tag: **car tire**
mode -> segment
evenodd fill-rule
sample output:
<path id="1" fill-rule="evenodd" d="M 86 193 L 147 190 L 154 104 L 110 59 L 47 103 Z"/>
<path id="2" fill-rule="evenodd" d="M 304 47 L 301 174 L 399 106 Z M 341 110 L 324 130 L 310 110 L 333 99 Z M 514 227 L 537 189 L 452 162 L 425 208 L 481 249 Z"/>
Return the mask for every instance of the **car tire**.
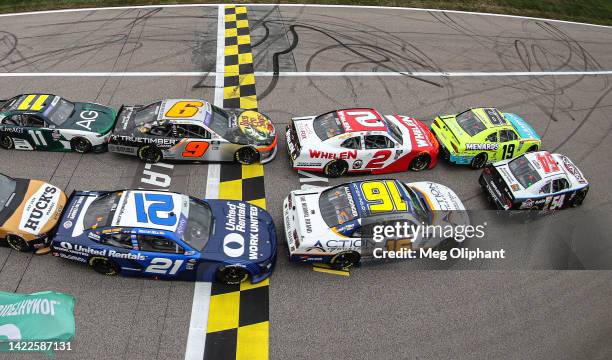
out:
<path id="1" fill-rule="evenodd" d="M 95 256 L 90 258 L 88 262 L 89 266 L 95 271 L 100 274 L 108 276 L 114 276 L 119 274 L 120 270 L 118 265 L 114 262 L 104 257 Z"/>
<path id="2" fill-rule="evenodd" d="M 571 205 L 572 207 L 576 207 L 581 206 L 583 202 L 586 197 L 588 190 L 583 189 L 578 192 L 573 200 Z"/>
<path id="3" fill-rule="evenodd" d="M 71 138 L 70 143 L 72 151 L 83 154 L 88 152 L 92 150 L 92 145 L 90 141 L 82 137 L 76 137 L 72 139 Z"/>
<path id="4" fill-rule="evenodd" d="M 330 265 L 334 268 L 339 269 L 347 269 L 354 266 L 358 264 L 360 260 L 360 254 L 354 251 L 342 251 L 332 257 L 330 261 Z"/>
<path id="5" fill-rule="evenodd" d="M 486 165 L 488 157 L 486 153 L 480 153 L 472 158 L 472 160 L 469 166 L 473 169 L 480 169 Z"/>
<path id="6" fill-rule="evenodd" d="M 14 146 L 14 142 L 12 138 L 7 135 L 4 135 L 0 136 L 0 147 L 1 147 L 5 149 L 12 149 Z"/>
<path id="7" fill-rule="evenodd" d="M 231 285 L 236 285 L 241 283 L 245 281 L 249 278 L 249 273 L 245 268 L 237 266 L 222 266 L 217 270 L 217 274 L 216 276 L 218 281 L 224 284 Z"/>
<path id="8" fill-rule="evenodd" d="M 450 251 L 451 249 L 460 247 L 460 243 L 453 238 L 447 238 L 443 240 L 440 243 L 435 246 L 435 250 L 440 251 Z"/>
<path id="9" fill-rule="evenodd" d="M 538 151 L 538 146 L 536 145 L 532 145 L 532 146 L 528 148 L 527 153 L 534 152 Z"/>
<path id="10" fill-rule="evenodd" d="M 152 164 L 161 161 L 163 157 L 163 155 L 160 149 L 153 145 L 144 145 L 138 149 L 137 153 L 137 157 L 143 162 Z"/>
<path id="11" fill-rule="evenodd" d="M 259 161 L 260 155 L 258 151 L 252 147 L 248 146 L 249 147 L 242 147 L 235 153 L 234 157 L 237 162 L 244 165 L 248 165 L 253 164 Z"/>
<path id="12" fill-rule="evenodd" d="M 348 170 L 348 165 L 345 161 L 341 160 L 333 160 L 325 165 L 324 170 L 324 174 L 329 177 L 334 178 L 336 178 L 342 176 L 346 174 Z"/>
<path id="13" fill-rule="evenodd" d="M 8 234 L 6 237 L 7 244 L 13 249 L 20 252 L 28 252 L 32 250 L 31 246 L 21 237 L 17 235 Z"/>
<path id="14" fill-rule="evenodd" d="M 427 154 L 421 154 L 417 156 L 411 161 L 409 168 L 412 171 L 420 171 L 429 168 L 429 167 L 431 160 L 430 156 Z"/>

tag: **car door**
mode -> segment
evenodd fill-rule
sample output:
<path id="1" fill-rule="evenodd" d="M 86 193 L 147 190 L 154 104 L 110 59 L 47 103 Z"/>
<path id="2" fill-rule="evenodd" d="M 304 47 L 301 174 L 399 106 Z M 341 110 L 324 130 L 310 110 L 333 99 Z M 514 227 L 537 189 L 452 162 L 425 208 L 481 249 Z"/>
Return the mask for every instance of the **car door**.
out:
<path id="1" fill-rule="evenodd" d="M 175 126 L 176 136 L 182 139 L 181 144 L 176 150 L 179 158 L 187 160 L 211 160 L 215 157 L 210 153 L 214 149 L 211 146 L 211 133 L 203 127 L 196 124 L 176 124 Z M 215 151 L 219 152 L 217 146 Z"/>
<path id="2" fill-rule="evenodd" d="M 519 147 L 518 134 L 513 130 L 508 129 L 504 129 L 499 131 L 499 146 L 496 152 L 496 161 L 504 160 L 513 158 L 518 155 Z"/>
<path id="3" fill-rule="evenodd" d="M 48 149 L 53 140 L 51 136 L 51 131 L 43 119 L 36 115 L 32 114 L 25 114 L 15 114 L 11 116 L 11 122 L 19 125 L 23 132 L 23 141 L 15 141 L 15 148 L 22 150 L 43 150 Z"/>
<path id="4" fill-rule="evenodd" d="M 135 235 L 138 246 L 138 252 L 141 256 L 136 259 L 142 269 L 142 274 L 146 276 L 163 277 L 186 277 L 187 266 L 189 257 L 185 255 L 190 249 L 186 249 L 181 245 L 177 243 L 171 233 L 164 231 L 156 231 L 141 229 Z"/>
<path id="5" fill-rule="evenodd" d="M 363 159 L 365 169 L 374 170 L 381 169 L 387 166 L 401 155 L 401 153 L 394 154 L 396 146 L 395 142 L 387 136 L 382 134 L 372 134 L 364 136 L 364 149 L 361 156 L 357 157 Z"/>
<path id="6" fill-rule="evenodd" d="M 357 135 L 344 140 L 341 142 L 340 147 L 339 158 L 346 160 L 349 166 L 349 170 L 359 170 L 363 168 L 363 160 L 361 156 L 363 156 L 363 138 L 361 135 Z"/>
<path id="7" fill-rule="evenodd" d="M 551 188 L 552 186 L 552 192 L 551 196 L 546 199 L 545 208 L 552 210 L 559 209 L 563 208 L 566 201 L 567 193 L 570 187 L 570 183 L 564 175 L 552 180 Z"/>

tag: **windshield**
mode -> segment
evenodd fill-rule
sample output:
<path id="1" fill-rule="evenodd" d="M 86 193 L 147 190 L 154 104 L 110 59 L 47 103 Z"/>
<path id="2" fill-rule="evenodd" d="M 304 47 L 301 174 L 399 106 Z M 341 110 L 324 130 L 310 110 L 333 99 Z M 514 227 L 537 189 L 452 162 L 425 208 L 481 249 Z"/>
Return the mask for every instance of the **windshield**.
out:
<path id="1" fill-rule="evenodd" d="M 189 199 L 189 215 L 186 228 L 183 234 L 183 239 L 195 249 L 202 252 L 208 241 L 210 236 L 212 221 L 212 213 L 208 205 L 192 198 Z"/>
<path id="2" fill-rule="evenodd" d="M 83 221 L 83 226 L 85 230 L 101 227 L 110 226 L 113 218 L 115 210 L 123 192 L 115 192 L 113 193 L 105 194 L 93 201 L 87 209 Z"/>
<path id="3" fill-rule="evenodd" d="M 134 116 L 134 120 L 135 124 L 139 126 L 157 120 L 157 117 L 161 103 L 162 102 L 156 102 L 138 110 Z"/>
<path id="4" fill-rule="evenodd" d="M 325 191 L 320 195 L 319 206 L 322 217 L 329 227 L 333 227 L 355 219 L 358 214 L 348 185 L 342 185 Z"/>
<path id="5" fill-rule="evenodd" d="M 345 133 L 336 111 L 319 116 L 314 119 L 313 124 L 314 130 L 317 136 L 323 141 L 340 134 Z"/>
<path id="6" fill-rule="evenodd" d="M 15 191 L 16 186 L 16 182 L 12 179 L 4 175 L 0 174 L 0 203 L 2 206 L 6 206 L 7 202 Z"/>
<path id="7" fill-rule="evenodd" d="M 404 188 L 408 194 L 411 201 L 411 204 L 414 209 L 415 213 L 422 219 L 427 219 L 429 215 L 428 210 L 427 212 L 427 207 L 421 198 L 413 189 L 403 184 Z"/>
<path id="8" fill-rule="evenodd" d="M 220 136 L 224 138 L 228 138 L 228 131 L 230 128 L 229 121 L 230 115 L 225 111 L 215 106 L 211 105 L 212 111 L 212 116 L 209 124 L 205 124 L 213 131 Z"/>
<path id="9" fill-rule="evenodd" d="M 477 116 L 473 111 L 469 110 L 456 116 L 456 120 L 462 129 L 471 136 L 473 136 L 486 129 L 485 125 Z"/>
<path id="10" fill-rule="evenodd" d="M 389 129 L 389 133 L 394 139 L 397 143 L 402 144 L 403 144 L 402 134 L 400 129 L 395 124 L 390 121 L 385 120 L 387 124 Z"/>
<path id="11" fill-rule="evenodd" d="M 508 166 L 513 175 L 525 189 L 539 181 L 541 177 L 538 173 L 533 167 L 530 162 L 525 156 L 521 156 L 509 162 Z"/>
<path id="12" fill-rule="evenodd" d="M 64 99 L 60 99 L 53 109 L 48 117 L 51 123 L 58 126 L 63 124 L 72 114 L 74 110 L 75 106 L 74 104 Z"/>

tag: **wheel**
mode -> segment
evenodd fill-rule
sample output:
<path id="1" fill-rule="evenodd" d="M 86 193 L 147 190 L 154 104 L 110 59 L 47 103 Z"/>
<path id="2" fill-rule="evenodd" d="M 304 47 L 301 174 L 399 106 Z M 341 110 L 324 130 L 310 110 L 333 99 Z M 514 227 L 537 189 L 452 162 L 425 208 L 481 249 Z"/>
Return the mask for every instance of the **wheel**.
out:
<path id="1" fill-rule="evenodd" d="M 452 238 L 447 238 L 443 240 L 440 243 L 435 246 L 435 250 L 444 251 L 450 251 L 451 249 L 459 247 L 459 242 Z"/>
<path id="2" fill-rule="evenodd" d="M 7 235 L 6 240 L 9 246 L 13 249 L 17 251 L 24 252 L 28 252 L 32 250 L 30 246 L 24 239 L 19 236 L 15 235 Z"/>
<path id="3" fill-rule="evenodd" d="M 142 161 L 149 163 L 155 163 L 160 162 L 163 156 L 160 149 L 153 145 L 146 145 L 139 148 L 137 154 L 138 158 Z"/>
<path id="4" fill-rule="evenodd" d="M 255 149 L 251 147 L 244 147 L 240 149 L 235 153 L 235 160 L 240 163 L 243 164 L 247 165 L 255 163 L 259 161 L 259 152 Z"/>
<path id="5" fill-rule="evenodd" d="M 333 160 L 325 165 L 324 170 L 325 175 L 326 175 L 333 178 L 339 177 L 347 173 L 348 169 L 348 165 L 345 161 L 341 160 Z"/>
<path id="6" fill-rule="evenodd" d="M 236 266 L 224 266 L 219 268 L 217 272 L 217 279 L 222 283 L 230 285 L 240 284 L 242 282 L 248 280 L 249 274 L 246 269 Z"/>
<path id="7" fill-rule="evenodd" d="M 0 146 L 5 149 L 11 149 L 14 147 L 14 143 L 12 138 L 7 135 L 2 135 L 0 138 Z"/>
<path id="8" fill-rule="evenodd" d="M 485 166 L 487 162 L 488 157 L 486 153 L 480 153 L 473 158 L 470 164 L 471 168 L 474 169 L 479 169 Z"/>
<path id="9" fill-rule="evenodd" d="M 359 263 L 360 259 L 360 255 L 353 251 L 343 251 L 335 255 L 334 255 L 330 262 L 330 265 L 335 268 L 342 269 L 346 269 L 351 267 Z"/>
<path id="10" fill-rule="evenodd" d="M 578 192 L 572 202 L 571 206 L 574 207 L 576 207 L 581 206 L 587 194 L 588 190 L 584 190 L 584 189 Z"/>
<path id="11" fill-rule="evenodd" d="M 429 155 L 427 154 L 421 154 L 416 157 L 412 160 L 410 164 L 409 169 L 413 171 L 420 171 L 428 168 L 431 160 Z"/>
<path id="12" fill-rule="evenodd" d="M 89 264 L 93 269 L 93 270 L 103 275 L 112 276 L 119 274 L 119 267 L 112 261 L 104 257 L 93 257 L 89 259 Z"/>
<path id="13" fill-rule="evenodd" d="M 76 138 L 71 139 L 70 143 L 71 147 L 72 150 L 78 153 L 86 153 L 90 151 L 91 151 L 92 145 L 90 141 L 84 138 L 80 137 L 74 137 Z"/>
<path id="14" fill-rule="evenodd" d="M 538 147 L 537 145 L 533 145 L 527 150 L 528 154 L 530 152 L 534 152 L 538 151 Z"/>

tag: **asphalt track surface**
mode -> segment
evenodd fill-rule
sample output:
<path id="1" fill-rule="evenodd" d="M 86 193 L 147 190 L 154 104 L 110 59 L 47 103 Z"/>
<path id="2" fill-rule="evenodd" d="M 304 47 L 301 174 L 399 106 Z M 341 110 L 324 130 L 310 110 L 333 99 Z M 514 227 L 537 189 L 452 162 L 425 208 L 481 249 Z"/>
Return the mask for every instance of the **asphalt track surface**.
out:
<path id="1" fill-rule="evenodd" d="M 609 304 L 612 294 L 612 271 L 420 271 L 408 262 L 354 269 L 348 278 L 318 273 L 280 257 L 270 285 L 270 359 L 350 358 L 355 359 L 531 358 L 538 359 L 612 358 L 612 314 Z M 256 71 L 307 72 L 334 71 L 449 71 L 490 72 L 517 71 L 600 71 L 612 69 L 612 29 L 537 20 L 436 12 L 273 6 L 248 8 Z M 543 137 L 544 148 L 570 155 L 592 184 L 583 210 L 600 209 L 610 216 L 612 125 L 608 115 L 612 107 L 611 75 L 572 76 L 394 77 L 257 77 L 259 108 L 272 116 L 277 128 L 282 130 L 292 116 L 316 114 L 343 107 L 372 106 L 384 113 L 407 114 L 429 122 L 438 114 L 457 112 L 471 106 L 493 106 L 523 115 Z M 217 7 L 195 7 L 91 11 L 0 18 L 0 66 L 3 72 L 215 71 L 217 26 Z M 194 287 L 192 283 L 103 277 L 80 265 L 48 256 L 34 256 L 0 248 L 0 290 L 27 293 L 50 289 L 75 295 L 77 330 L 72 352 L 58 353 L 58 359 L 183 359 Z M 113 105 L 144 103 L 167 97 L 214 99 L 215 77 L 23 77 L 1 78 L 0 99 L 27 92 L 52 92 L 74 100 L 93 101 Z M 75 189 L 110 189 L 131 187 L 142 170 L 137 159 L 108 153 L 95 155 L 1 151 L 0 171 L 12 176 L 43 179 L 63 188 L 68 193 Z M 430 172 L 393 174 L 402 181 L 432 180 L 451 186 L 471 210 L 487 207 L 477 183 L 478 172 L 441 163 Z M 265 167 L 268 209 L 282 232 L 281 200 L 289 191 L 300 187 L 299 176 L 289 167 L 282 135 L 278 158 Z M 172 184 L 197 197 L 206 194 L 207 165 L 176 165 Z M 287 248 L 282 243 L 278 251 L 283 255 Z"/>

